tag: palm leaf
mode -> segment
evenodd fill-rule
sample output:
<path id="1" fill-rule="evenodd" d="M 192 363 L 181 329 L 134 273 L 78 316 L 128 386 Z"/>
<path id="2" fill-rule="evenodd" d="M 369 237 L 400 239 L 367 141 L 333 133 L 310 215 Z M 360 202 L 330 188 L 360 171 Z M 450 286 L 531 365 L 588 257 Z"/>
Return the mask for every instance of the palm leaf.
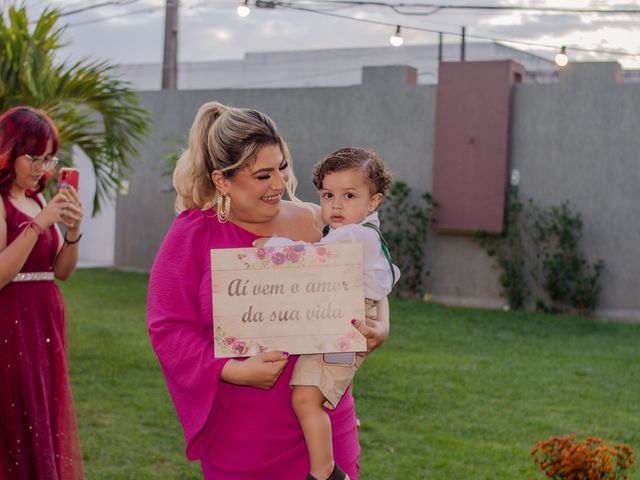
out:
<path id="1" fill-rule="evenodd" d="M 130 159 L 137 157 L 137 146 L 147 132 L 150 119 L 148 112 L 142 107 L 130 84 L 119 79 L 114 74 L 114 67 L 106 62 L 91 61 L 87 59 L 73 62 L 65 61 L 55 61 L 55 54 L 61 47 L 61 38 L 65 27 L 58 27 L 59 11 L 45 8 L 30 31 L 26 8 L 10 7 L 6 16 L 0 14 L 0 112 L 17 105 L 27 105 L 46 110 L 58 127 L 63 152 L 70 153 L 72 146 L 77 146 L 90 158 L 96 179 L 96 191 L 93 201 L 93 215 L 99 212 L 102 201 L 114 198 L 118 187 L 130 170 Z"/>

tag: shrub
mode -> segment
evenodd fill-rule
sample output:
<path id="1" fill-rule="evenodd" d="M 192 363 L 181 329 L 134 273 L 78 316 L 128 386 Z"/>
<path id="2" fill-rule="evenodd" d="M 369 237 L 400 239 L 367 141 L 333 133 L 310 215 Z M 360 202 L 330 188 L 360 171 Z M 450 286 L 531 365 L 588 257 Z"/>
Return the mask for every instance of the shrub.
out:
<path id="1" fill-rule="evenodd" d="M 476 233 L 476 240 L 486 250 L 488 255 L 495 258 L 494 268 L 500 270 L 499 282 L 502 288 L 501 296 L 505 297 L 511 309 L 523 309 L 529 295 L 526 278 L 526 264 L 525 257 L 526 251 L 524 239 L 525 231 L 523 224 L 524 207 L 520 200 L 517 187 L 510 187 L 506 215 L 506 226 L 504 235 L 500 237 L 483 232 Z"/>
<path id="2" fill-rule="evenodd" d="M 380 212 L 382 230 L 390 251 L 393 262 L 401 269 L 401 276 L 395 289 L 396 295 L 403 297 L 421 297 L 424 292 L 424 284 L 425 276 L 429 274 L 426 270 L 426 249 L 427 235 L 432 213 L 435 206 L 430 193 L 426 192 L 416 200 L 411 194 L 411 189 L 404 181 L 394 181 L 391 186 Z"/>
<path id="3" fill-rule="evenodd" d="M 500 270 L 499 282 L 504 296 L 512 309 L 522 309 L 531 295 L 530 291 L 534 283 L 544 295 L 536 295 L 536 308 L 548 312 L 567 312 L 586 314 L 594 310 L 601 290 L 600 276 L 605 264 L 601 258 L 590 264 L 580 246 L 583 224 L 581 214 L 573 210 L 569 202 L 541 209 L 531 198 L 526 203 L 522 201 L 517 187 L 510 187 L 506 215 L 506 227 L 504 235 L 496 236 L 481 231 L 476 234 L 477 241 L 495 261 L 494 267 Z"/>
<path id="4" fill-rule="evenodd" d="M 537 266 L 538 280 L 551 302 L 547 305 L 542 298 L 537 298 L 536 303 L 539 309 L 554 312 L 574 311 L 581 314 L 590 312 L 595 309 L 601 288 L 598 280 L 605 264 L 601 258 L 590 264 L 579 245 L 582 234 L 583 223 L 580 213 L 573 211 L 568 201 L 558 206 L 553 206 L 538 212 L 533 223 L 533 239 L 538 248 L 538 257 L 539 261 Z"/>

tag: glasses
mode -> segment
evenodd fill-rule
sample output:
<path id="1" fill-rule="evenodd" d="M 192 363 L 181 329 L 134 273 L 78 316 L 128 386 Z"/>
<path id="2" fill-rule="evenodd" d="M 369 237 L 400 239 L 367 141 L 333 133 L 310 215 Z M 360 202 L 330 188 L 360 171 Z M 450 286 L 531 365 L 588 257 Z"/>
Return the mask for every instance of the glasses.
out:
<path id="1" fill-rule="evenodd" d="M 29 158 L 31 162 L 31 170 L 36 171 L 40 170 L 49 171 L 55 167 L 59 161 L 58 157 L 50 155 L 42 156 L 33 156 L 25 153 L 25 157 Z"/>

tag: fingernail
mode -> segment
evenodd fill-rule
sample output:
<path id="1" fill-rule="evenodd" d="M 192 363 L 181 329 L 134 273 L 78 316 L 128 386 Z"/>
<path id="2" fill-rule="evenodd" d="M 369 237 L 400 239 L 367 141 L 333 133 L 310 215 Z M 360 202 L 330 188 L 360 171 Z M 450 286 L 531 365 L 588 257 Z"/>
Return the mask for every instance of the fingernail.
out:
<path id="1" fill-rule="evenodd" d="M 351 322 L 353 325 L 357 325 L 358 324 L 358 320 L 356 319 L 352 319 Z"/>
<path id="2" fill-rule="evenodd" d="M 288 352 L 283 352 L 283 356 L 286 358 L 288 358 L 289 354 Z"/>

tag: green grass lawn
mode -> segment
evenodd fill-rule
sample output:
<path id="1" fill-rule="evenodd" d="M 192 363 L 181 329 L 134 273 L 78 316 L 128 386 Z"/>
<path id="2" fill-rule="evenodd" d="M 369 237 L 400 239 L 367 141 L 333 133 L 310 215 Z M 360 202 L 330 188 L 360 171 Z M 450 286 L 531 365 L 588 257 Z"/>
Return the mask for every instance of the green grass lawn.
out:
<path id="1" fill-rule="evenodd" d="M 640 325 L 607 323 L 581 318 L 454 308 L 404 301 L 392 302 L 392 335 L 384 347 L 368 358 L 356 377 L 354 392 L 361 425 L 361 478 L 365 480 L 415 479 L 544 479 L 531 460 L 530 452 L 537 440 L 575 432 L 581 441 L 585 436 L 600 436 L 611 444 L 626 443 L 640 454 Z M 68 311 L 69 362 L 88 479 L 200 479 L 200 467 L 185 460 L 183 437 L 158 364 L 148 340 L 145 319 L 147 275 L 98 270 L 81 270 L 62 286 Z M 640 479 L 640 466 L 633 466 L 629 478 Z"/>

